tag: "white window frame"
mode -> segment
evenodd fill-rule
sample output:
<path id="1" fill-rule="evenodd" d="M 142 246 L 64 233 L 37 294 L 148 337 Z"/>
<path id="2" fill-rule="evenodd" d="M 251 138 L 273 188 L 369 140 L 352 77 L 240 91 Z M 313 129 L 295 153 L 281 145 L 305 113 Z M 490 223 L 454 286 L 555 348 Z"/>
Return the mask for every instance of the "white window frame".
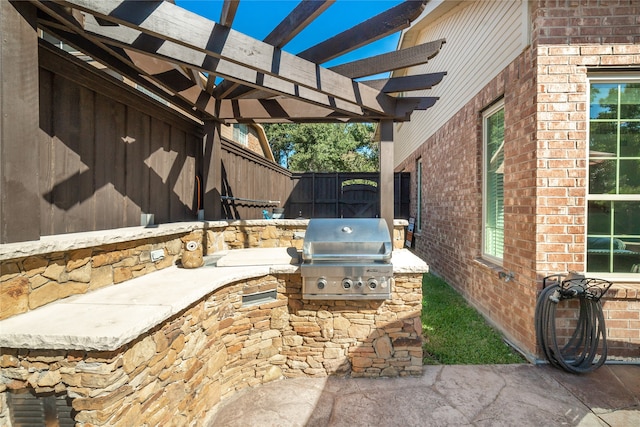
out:
<path id="1" fill-rule="evenodd" d="M 584 190 L 585 194 L 584 219 L 585 229 L 584 266 L 585 274 L 609 280 L 623 280 L 629 282 L 640 282 L 640 274 L 629 272 L 589 272 L 587 262 L 588 251 L 587 242 L 588 237 L 589 201 L 636 201 L 640 200 L 640 196 L 629 194 L 589 194 L 589 187 L 590 184 L 589 177 L 590 141 L 590 115 L 591 83 L 610 83 L 614 84 L 627 83 L 640 83 L 640 71 L 621 71 L 619 72 L 592 72 L 587 75 L 587 87 L 586 102 L 587 106 L 586 123 L 586 152 L 585 171 L 586 181 Z"/>
<path id="2" fill-rule="evenodd" d="M 487 183 L 487 144 L 487 119 L 495 114 L 499 111 L 505 109 L 504 100 L 502 99 L 482 112 L 482 195 L 482 231 L 481 250 L 482 258 L 487 260 L 492 263 L 501 266 L 503 265 L 503 258 L 497 257 L 494 255 L 486 252 L 487 205 L 487 193 L 486 189 Z M 503 246 L 504 244 L 504 236 L 503 238 Z"/>

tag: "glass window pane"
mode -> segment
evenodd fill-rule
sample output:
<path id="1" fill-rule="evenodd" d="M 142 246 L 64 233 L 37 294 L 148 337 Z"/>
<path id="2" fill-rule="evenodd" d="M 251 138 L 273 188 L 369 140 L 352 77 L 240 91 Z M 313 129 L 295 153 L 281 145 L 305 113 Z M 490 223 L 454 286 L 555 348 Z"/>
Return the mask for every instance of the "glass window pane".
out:
<path id="1" fill-rule="evenodd" d="M 640 253 L 627 250 L 613 250 L 613 272 L 626 273 L 638 273 L 637 269 L 640 264 Z"/>
<path id="2" fill-rule="evenodd" d="M 499 258 L 503 258 L 504 234 L 504 121 L 504 109 L 501 109 L 485 119 L 485 153 L 486 157 L 484 170 L 485 174 L 485 236 L 484 253 Z"/>
<path id="3" fill-rule="evenodd" d="M 588 204 L 588 213 L 587 224 L 588 234 L 604 234 L 609 235 L 611 232 L 611 201 L 590 201 Z"/>
<path id="4" fill-rule="evenodd" d="M 617 141 L 616 122 L 590 122 L 590 157 L 612 157 L 616 156 L 617 150 Z"/>
<path id="5" fill-rule="evenodd" d="M 640 122 L 620 122 L 620 156 L 625 157 L 640 157 Z"/>
<path id="6" fill-rule="evenodd" d="M 640 237 L 640 201 L 616 201 L 614 207 L 614 234 L 619 235 L 631 235 Z"/>
<path id="7" fill-rule="evenodd" d="M 587 239 L 587 270 L 590 272 L 610 272 L 611 268 L 611 239 L 608 237 L 595 237 L 589 236 Z"/>
<path id="8" fill-rule="evenodd" d="M 616 160 L 597 160 L 591 159 L 589 166 L 589 194 L 608 194 L 615 193 L 616 189 Z"/>
<path id="9" fill-rule="evenodd" d="M 619 194 L 640 194 L 640 160 L 620 160 Z"/>
<path id="10" fill-rule="evenodd" d="M 599 194 L 608 194 L 613 200 L 589 200 L 587 218 L 587 272 L 597 272 L 640 273 L 640 83 L 600 83 L 591 85 L 589 160 L 589 191 L 592 199 Z M 629 195 L 633 195 L 635 200 L 629 200 Z M 623 195 L 626 200 L 621 200 Z"/>
<path id="11" fill-rule="evenodd" d="M 599 83 L 597 84 L 591 84 L 590 119 L 617 119 L 618 91 L 618 85 L 609 83 Z"/>
<path id="12" fill-rule="evenodd" d="M 620 101 L 620 119 L 640 119 L 640 84 L 638 83 L 621 84 Z"/>

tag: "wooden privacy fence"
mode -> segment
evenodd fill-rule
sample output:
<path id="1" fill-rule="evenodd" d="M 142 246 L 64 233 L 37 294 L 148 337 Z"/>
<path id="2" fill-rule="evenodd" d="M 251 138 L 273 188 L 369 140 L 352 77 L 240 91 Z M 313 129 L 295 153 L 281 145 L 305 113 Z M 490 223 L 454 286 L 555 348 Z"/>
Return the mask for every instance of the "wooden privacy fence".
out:
<path id="1" fill-rule="evenodd" d="M 300 217 L 307 218 L 319 218 L 342 217 L 348 218 L 363 217 L 380 217 L 379 188 L 379 173 L 352 173 L 318 173 L 310 172 L 292 174 L 293 188 L 290 196 L 285 206 L 285 218 L 292 218 Z M 410 198 L 410 173 L 395 173 L 394 178 L 394 217 L 408 219 Z"/>
<path id="2" fill-rule="evenodd" d="M 199 124 L 181 117 L 166 106 L 150 100 L 138 91 L 117 81 L 79 60 L 41 43 L 40 51 L 39 102 L 41 136 L 39 186 L 41 195 L 40 214 L 40 236 L 141 225 L 142 215 L 153 214 L 155 224 L 195 220 L 202 201 L 201 174 L 203 130 Z M 380 217 L 378 173 L 294 173 L 235 143 L 222 139 L 220 193 L 223 219 L 260 219 L 265 210 L 271 214 L 274 208 L 285 208 L 284 218 L 341 217 Z M 395 218 L 409 218 L 409 173 L 395 174 Z"/>
<path id="3" fill-rule="evenodd" d="M 152 101 L 138 90 L 120 83 L 103 72 L 42 42 L 39 52 L 40 169 L 38 173 L 40 195 L 40 235 L 49 235 L 126 227 L 141 225 L 141 214 L 154 214 L 156 223 L 187 221 L 196 219 L 197 202 L 194 188 L 198 165 L 201 161 L 202 128 L 198 123 L 183 118 L 168 107 Z"/>
<path id="4" fill-rule="evenodd" d="M 221 194 L 222 212 L 224 219 L 258 219 L 263 217 L 262 212 L 266 209 L 270 214 L 274 208 L 282 207 L 292 191 L 291 172 L 268 160 L 234 143 L 222 140 L 221 160 L 222 172 Z"/>

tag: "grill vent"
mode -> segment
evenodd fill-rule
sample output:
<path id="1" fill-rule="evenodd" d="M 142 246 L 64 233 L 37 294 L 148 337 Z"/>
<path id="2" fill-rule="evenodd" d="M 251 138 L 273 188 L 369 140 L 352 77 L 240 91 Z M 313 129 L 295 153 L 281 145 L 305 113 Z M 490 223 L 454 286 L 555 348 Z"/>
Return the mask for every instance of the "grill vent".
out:
<path id="1" fill-rule="evenodd" d="M 74 427 L 75 423 L 72 414 L 72 408 L 70 402 L 66 395 L 61 395 L 49 394 L 37 396 L 31 392 L 25 391 L 21 392 L 11 392 L 7 394 L 7 404 L 8 404 L 12 427 Z"/>

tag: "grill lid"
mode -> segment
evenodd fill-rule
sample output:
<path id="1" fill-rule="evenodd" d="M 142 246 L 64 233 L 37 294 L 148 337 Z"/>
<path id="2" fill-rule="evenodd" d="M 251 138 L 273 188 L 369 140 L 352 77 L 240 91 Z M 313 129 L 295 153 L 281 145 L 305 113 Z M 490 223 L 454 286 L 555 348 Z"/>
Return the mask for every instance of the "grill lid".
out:
<path id="1" fill-rule="evenodd" d="M 380 261 L 387 262 L 391 259 L 392 247 L 388 228 L 386 222 L 380 218 L 324 218 L 310 220 L 306 232 L 302 252 L 303 260 L 308 261 Z"/>

